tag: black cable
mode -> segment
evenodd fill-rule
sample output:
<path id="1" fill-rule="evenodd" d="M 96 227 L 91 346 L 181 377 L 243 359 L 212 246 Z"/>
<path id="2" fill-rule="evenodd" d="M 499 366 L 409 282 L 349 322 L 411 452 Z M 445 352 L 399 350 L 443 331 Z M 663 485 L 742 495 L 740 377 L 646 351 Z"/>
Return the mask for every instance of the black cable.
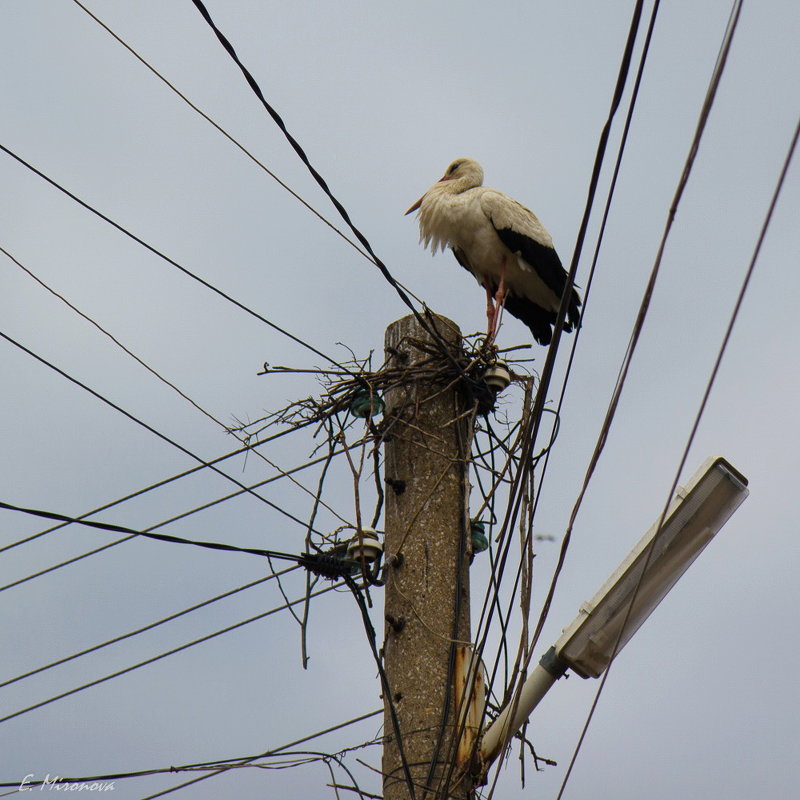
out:
<path id="1" fill-rule="evenodd" d="M 616 185 L 646 62 L 658 12 L 659 0 L 655 0 L 641 54 L 618 151 L 614 169 L 608 193 L 584 295 L 584 311 L 587 306 L 594 275 Z M 557 418 L 563 403 L 581 332 L 579 328 L 573 340 L 556 411 Z M 546 453 L 544 465 L 535 496 L 531 517 L 535 517 L 549 461 L 550 452 L 558 432 L 558 422 L 553 431 Z M 546 619 L 550 603 L 545 601 L 530 644 L 530 650 L 533 652 Z M 511 596 L 515 596 L 521 573 L 518 566 Z M 559 563 L 563 562 L 569 542 L 567 537 L 566 546 L 563 542 L 559 556 Z M 550 593 L 554 592 L 554 581 L 550 588 Z"/>
<path id="2" fill-rule="evenodd" d="M 73 557 L 9 583 L 0 587 L 0 592 L 4 591 L 79 561 L 83 559 L 135 538 L 135 534 L 131 534 L 99 547 Z M 246 491 L 240 490 L 207 502 L 201 505 L 180 513 L 144 529 L 147 533 L 173 523 L 242 495 Z M 286 475 L 279 474 L 250 485 L 250 489 L 258 488 L 272 482 L 276 481 Z M 29 540 L 62 528 L 70 524 L 70 522 L 64 522 L 28 538 Z M 326 457 L 320 457 L 297 467 L 290 471 L 295 472 L 324 461 Z M 96 512 L 89 512 L 74 518 L 80 521 Z M 115 502 L 97 510 L 103 510 L 118 503 Z M 343 451 L 335 451 L 334 456 Z"/>
<path id="3" fill-rule="evenodd" d="M 262 549 L 241 547 L 223 543 L 198 541 L 170 535 L 137 530 L 124 526 L 88 520 L 82 520 L 57 513 L 17 506 L 0 501 L 0 508 L 36 516 L 113 532 L 121 532 L 134 536 L 138 536 L 166 542 L 189 545 L 214 550 L 250 554 L 270 558 L 295 561 L 299 562 L 303 556 Z"/>
<path id="4" fill-rule="evenodd" d="M 547 393 L 552 375 L 564 321 L 566 317 L 570 286 L 574 285 L 575 278 L 589 222 L 612 124 L 620 104 L 629 71 L 643 7 L 643 0 L 637 0 L 632 16 L 628 34 L 608 115 L 599 139 L 585 206 L 568 272 L 567 287 L 562 298 L 552 339 L 541 375 L 530 419 L 523 434 L 520 469 L 511 488 L 508 506 L 501 528 L 501 537 L 515 525 L 521 503 L 523 476 L 530 468 L 530 455 L 533 451 L 540 425 Z M 487 591 L 479 624 L 483 631 L 475 651 L 481 656 L 484 648 L 492 615 L 499 604 L 498 593 Z M 508 536 L 498 562 L 498 586 L 506 564 L 512 537 Z M 488 683 L 489 688 L 494 680 L 494 674 Z"/>
<path id="5" fill-rule="evenodd" d="M 3 723 L 54 702 L 123 675 L 194 646 L 272 615 L 291 606 L 304 602 L 305 596 L 294 601 L 279 606 L 240 622 L 194 640 L 130 666 L 44 700 L 7 715 L 0 717 L 0 723 Z M 341 584 L 333 584 L 314 593 L 312 597 L 318 596 L 336 588 Z"/>
<path id="6" fill-rule="evenodd" d="M 342 370 L 350 374 L 351 372 L 329 356 L 242 303 L 183 266 L 84 201 L 5 146 L 0 143 L 0 149 L 55 188 L 104 221 L 186 275 L 268 326 Z"/>
<path id="7" fill-rule="evenodd" d="M 55 290 L 0 245 L 0 252 L 7 256 L 13 263 L 43 288 L 63 303 L 75 313 L 93 326 L 111 340 L 115 345 L 152 375 L 167 386 L 227 433 L 231 434 L 241 441 L 246 441 L 247 436 L 238 431 L 236 432 L 190 397 L 174 383 L 165 377 L 128 347 L 113 334 L 94 319 L 82 311 L 63 295 Z M 348 524 L 347 520 L 342 517 L 317 495 L 316 502 L 320 503 L 343 523 Z M 261 452 L 254 450 L 254 454 L 270 466 L 281 472 L 285 472 Z M 291 481 L 299 488 L 313 497 L 312 493 L 296 479 L 290 477 Z"/>
<path id="8" fill-rule="evenodd" d="M 595 272 L 619 173 L 646 62 L 659 8 L 660 0 L 655 0 L 643 46 L 636 78 L 634 84 L 624 127 L 612 176 L 584 295 L 584 312 L 588 300 Z M 562 541 L 557 563 L 547 596 L 543 604 L 539 619 L 531 641 L 531 649 L 533 650 L 543 629 L 549 610 L 557 581 L 571 540 L 569 532 Z M 579 328 L 573 340 L 563 382 L 556 413 L 560 413 L 568 384 L 581 331 Z M 532 514 L 535 515 L 549 461 L 549 451 L 541 474 Z"/>
<path id="9" fill-rule="evenodd" d="M 127 50 L 154 75 L 160 80 L 193 110 L 210 124 L 233 144 L 254 163 L 265 172 L 312 213 L 364 257 L 371 261 L 369 255 L 360 249 L 357 244 L 350 239 L 281 179 L 219 124 L 195 104 L 130 45 L 78 0 L 73 0 L 74 3 Z"/>
<path id="10" fill-rule="evenodd" d="M 255 79 L 239 58 L 230 42 L 215 24 L 201 0 L 192 0 L 195 6 L 244 76 L 248 84 L 322 190 L 330 200 L 342 218 L 367 252 L 384 277 L 395 290 L 402 301 L 411 311 L 422 328 L 430 335 L 442 352 L 451 362 L 461 377 L 471 385 L 475 382 L 464 371 L 438 332 L 434 320 L 430 326 L 413 304 L 406 293 L 381 259 L 376 254 L 363 233 L 355 226 L 343 204 L 335 197 L 322 176 L 313 166 L 300 144 L 289 132 L 283 120 L 274 108 L 269 104 Z"/>
<path id="11" fill-rule="evenodd" d="M 236 479 L 219 469 L 211 463 L 206 461 L 178 443 L 157 430 L 106 398 L 77 379 L 71 376 L 50 362 L 35 353 L 0 330 L 0 336 L 21 350 L 60 375 L 89 393 L 140 426 L 214 472 L 248 492 L 272 508 L 305 528 L 307 523 L 251 489 Z"/>

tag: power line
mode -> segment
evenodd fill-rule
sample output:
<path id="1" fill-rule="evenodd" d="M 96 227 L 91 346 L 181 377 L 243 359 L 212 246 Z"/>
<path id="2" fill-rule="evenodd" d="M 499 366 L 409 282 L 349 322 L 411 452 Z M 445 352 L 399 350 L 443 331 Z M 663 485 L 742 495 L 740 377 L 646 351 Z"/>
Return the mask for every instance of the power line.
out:
<path id="1" fill-rule="evenodd" d="M 134 422 L 193 459 L 251 494 L 275 510 L 304 527 L 307 527 L 305 522 L 248 487 L 239 481 L 198 456 L 172 439 L 141 420 L 78 380 L 15 340 L 0 330 L 1 337 L 35 359 L 71 382 L 78 386 Z"/>
<path id="2" fill-rule="evenodd" d="M 235 456 L 248 453 L 252 449 L 275 440 L 310 424 L 312 422 L 302 422 L 294 427 L 286 429 L 253 444 L 237 449 L 212 460 L 169 477 L 84 513 L 76 518 L 81 519 L 91 516 L 140 496 L 178 480 L 202 471 L 206 466 L 215 465 Z M 30 542 L 64 527 L 69 523 L 63 523 L 58 525 L 11 543 L 0 548 L 0 553 Z M 243 491 L 239 491 L 194 510 L 200 510 L 227 499 L 241 495 Z M 256 488 L 283 477 L 283 473 L 254 484 L 250 488 Z M 297 467 L 293 471 L 297 471 L 313 465 L 323 459 L 318 459 Z M 172 519 L 174 520 L 195 512 L 191 511 Z"/>
<path id="3" fill-rule="evenodd" d="M 137 534 L 133 533 L 102 546 L 78 555 L 0 587 L 1 592 L 47 574 L 135 538 Z M 183 512 L 149 527 L 144 532 L 150 532 L 237 497 L 244 495 L 246 490 L 239 490 Z M 63 522 L 59 524 L 6 547 L 6 549 L 55 531 L 73 523 L 69 522 Z M 99 511 L 107 509 L 131 497 L 128 497 L 76 517 L 70 518 L 79 521 Z M 279 474 L 256 483 L 247 488 L 253 489 L 257 488 L 280 479 L 285 475 Z M 294 472 L 327 460 L 329 456 L 323 456 L 294 468 Z M 343 450 L 336 450 L 333 455 L 339 454 Z M 138 496 L 140 493 L 131 496 Z"/>
<path id="4" fill-rule="evenodd" d="M 209 419 L 228 433 L 243 442 L 243 437 L 201 406 L 171 381 L 167 379 L 130 349 L 104 327 L 72 303 L 64 296 L 52 288 L 0 245 L 0 251 L 5 255 L 18 267 L 47 291 L 62 302 L 75 313 L 88 322 L 107 337 L 121 350 L 160 381 L 174 391 Z M 289 478 L 300 489 L 320 503 L 343 523 L 348 524 L 348 520 L 345 519 L 302 484 L 259 451 L 253 450 L 254 454 L 270 466 Z"/>
<path id="5" fill-rule="evenodd" d="M 663 526 L 671 499 L 674 495 L 682 472 L 705 410 L 734 327 L 736 322 L 781 191 L 800 136 L 800 121 L 798 121 L 763 223 L 719 349 L 671 486 L 658 525 L 659 530 Z M 647 568 L 645 562 L 633 593 L 608 666 L 604 672 L 574 751 L 560 790 L 557 800 L 561 798 L 594 714 L 616 654 Z M 726 37 L 726 47 L 724 56 L 721 61 L 720 72 L 724 66 L 724 60 L 735 30 L 741 6 L 741 0 L 737 0 Z M 652 552 L 652 547 L 647 554 L 648 561 Z"/>
<path id="6" fill-rule="evenodd" d="M 410 310 L 424 330 L 433 338 L 442 353 L 456 368 L 461 377 L 471 384 L 472 381 L 454 357 L 438 332 L 431 319 L 425 320 L 413 304 L 401 284 L 396 280 L 382 260 L 375 253 L 366 237 L 353 223 L 345 207 L 333 194 L 324 178 L 311 163 L 303 148 L 288 130 L 283 120 L 276 110 L 269 104 L 255 79 L 239 58 L 231 43 L 216 25 L 201 0 L 191 0 L 197 9 L 242 73 L 248 84 L 322 190 L 330 200 L 342 218 L 370 256 L 372 261 L 403 302 Z"/>
<path id="7" fill-rule="evenodd" d="M 506 565 L 511 543 L 510 531 L 515 527 L 522 503 L 525 477 L 533 467 L 531 456 L 534 450 L 542 418 L 546 397 L 553 371 L 568 303 L 569 289 L 574 283 L 601 172 L 611 128 L 621 101 L 632 61 L 634 45 L 638 34 L 644 0 L 638 0 L 634 9 L 607 118 L 599 138 L 585 206 L 568 272 L 567 287 L 562 298 L 552 339 L 541 375 L 532 408 L 520 431 L 519 440 L 520 453 L 519 468 L 514 475 L 506 510 L 499 535 L 500 540 L 504 542 L 499 557 L 495 563 L 495 579 L 488 585 L 478 626 L 476 652 L 479 658 L 486 644 L 492 616 L 499 607 L 499 588 Z M 494 673 L 487 683 L 490 687 L 494 679 Z"/>
<path id="8" fill-rule="evenodd" d="M 0 724 L 52 703 L 125 674 L 202 643 L 267 617 L 305 601 L 305 596 L 284 604 L 230 626 L 224 628 L 137 663 L 34 704 L 0 718 Z M 332 585 L 311 594 L 313 598 L 337 588 L 340 584 Z"/>
<path id="9" fill-rule="evenodd" d="M 228 768 L 247 765 L 256 760 L 282 754 L 299 744 L 315 739 L 374 717 L 383 713 L 383 709 L 378 709 L 277 747 L 256 755 L 222 759 L 167 767 L 80 777 L 59 777 L 58 782 L 62 784 L 85 783 L 119 780 L 185 771 L 205 769 L 223 771 Z M 27 787 L 43 786 L 45 781 L 33 780 L 31 781 L 10 781 L 0 782 L 0 788 L 19 788 L 23 783 Z M 201 777 L 212 777 L 212 774 Z M 226 765 L 219 769 L 221 765 Z"/>
<path id="10" fill-rule="evenodd" d="M 584 311 L 587 306 L 607 222 L 625 149 L 654 30 L 659 6 L 659 0 L 655 0 L 639 60 L 639 64 L 630 99 L 612 176 L 608 192 L 584 294 Z M 559 414 L 563 404 L 581 332 L 579 328 L 572 343 L 555 414 Z M 536 513 L 547 471 L 553 438 L 552 437 L 545 456 L 542 472 L 539 478 L 538 486 L 533 493 L 532 506 L 530 517 L 531 525 Z M 546 601 L 528 646 L 528 659 L 534 651 L 548 614 L 550 604 Z M 509 609 L 514 600 L 521 576 L 522 562 L 517 569 L 509 603 Z M 561 559 L 565 558 L 567 547 L 562 547 Z"/>
<path id="11" fill-rule="evenodd" d="M 108 33 L 193 110 L 210 124 L 233 144 L 254 163 L 265 172 L 312 213 L 359 253 L 372 263 L 372 258 L 332 223 L 282 180 L 261 161 L 246 148 L 232 135 L 192 101 L 104 22 L 77 0 L 72 1 Z"/>
<path id="12" fill-rule="evenodd" d="M 242 303 L 180 264 L 84 201 L 5 146 L 0 143 L 0 149 L 55 188 L 104 221 L 186 275 L 268 326 L 342 370 L 349 373 L 347 369 L 321 351 Z"/>
<path id="13" fill-rule="evenodd" d="M 0 501 L 0 509 L 4 509 L 53 520 L 76 524 L 102 530 L 117 532 L 123 532 L 133 536 L 138 536 L 165 542 L 181 544 L 220 551 L 232 552 L 255 555 L 263 557 L 297 561 L 302 556 L 262 549 L 241 547 L 224 543 L 198 541 L 170 535 L 137 530 L 124 526 L 89 520 L 83 520 L 58 513 L 22 507 Z"/>
<path id="14" fill-rule="evenodd" d="M 595 469 L 604 448 L 647 314 L 667 242 L 683 192 L 688 182 L 722 74 L 738 20 L 741 4 L 740 0 L 735 0 L 717 60 L 711 76 L 694 135 L 668 212 L 665 226 L 653 266 L 639 308 L 608 408 L 580 490 L 568 522 L 557 562 L 537 629 L 541 630 L 554 593 L 556 584 L 562 568 L 573 527 Z"/>
<path id="15" fill-rule="evenodd" d="M 235 588 L 136 629 L 75 653 L 6 680 L 0 683 L 0 688 L 4 687 L 97 651 L 148 631 L 195 611 L 251 588 L 293 571 L 300 568 L 296 565 Z"/>

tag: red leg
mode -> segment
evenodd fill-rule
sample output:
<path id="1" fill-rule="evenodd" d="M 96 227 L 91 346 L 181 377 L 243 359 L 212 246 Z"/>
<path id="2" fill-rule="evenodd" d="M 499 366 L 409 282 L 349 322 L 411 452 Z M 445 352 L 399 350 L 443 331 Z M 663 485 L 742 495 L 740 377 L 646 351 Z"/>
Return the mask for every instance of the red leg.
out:
<path id="1" fill-rule="evenodd" d="M 496 314 L 493 294 L 488 280 L 484 285 L 487 298 L 487 337 L 491 337 L 495 326 L 495 316 Z"/>
<path id="2" fill-rule="evenodd" d="M 490 327 L 487 339 L 492 344 L 497 334 L 507 292 L 505 284 L 506 266 L 506 262 L 504 258 L 501 263 L 500 274 L 500 282 L 496 293 L 493 298 L 493 313 Z M 491 296 L 491 291 L 487 288 L 487 296 Z"/>

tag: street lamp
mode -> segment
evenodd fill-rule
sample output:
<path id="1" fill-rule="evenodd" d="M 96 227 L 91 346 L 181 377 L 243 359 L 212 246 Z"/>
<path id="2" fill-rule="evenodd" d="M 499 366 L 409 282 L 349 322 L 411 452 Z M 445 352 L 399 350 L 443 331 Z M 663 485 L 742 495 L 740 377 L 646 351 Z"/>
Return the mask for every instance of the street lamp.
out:
<path id="1" fill-rule="evenodd" d="M 584 678 L 599 677 L 705 547 L 749 494 L 746 478 L 724 459 L 719 457 L 708 459 L 684 487 L 679 487 L 663 518 L 663 524 L 655 523 L 590 601 L 581 606 L 578 616 L 544 656 L 523 685 L 518 700 L 507 706 L 485 731 L 481 746 L 481 762 L 484 770 L 494 760 L 556 680 L 569 669 Z"/>

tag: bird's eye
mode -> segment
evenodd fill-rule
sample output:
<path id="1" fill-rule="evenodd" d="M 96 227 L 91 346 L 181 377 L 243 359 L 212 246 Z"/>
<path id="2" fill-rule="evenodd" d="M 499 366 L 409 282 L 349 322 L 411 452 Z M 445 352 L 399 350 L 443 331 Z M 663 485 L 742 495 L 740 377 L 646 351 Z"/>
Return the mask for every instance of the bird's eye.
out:
<path id="1" fill-rule="evenodd" d="M 458 161 L 453 163 L 452 163 L 449 169 L 448 170 L 448 174 L 451 175 L 460 167 L 463 162 Z"/>

